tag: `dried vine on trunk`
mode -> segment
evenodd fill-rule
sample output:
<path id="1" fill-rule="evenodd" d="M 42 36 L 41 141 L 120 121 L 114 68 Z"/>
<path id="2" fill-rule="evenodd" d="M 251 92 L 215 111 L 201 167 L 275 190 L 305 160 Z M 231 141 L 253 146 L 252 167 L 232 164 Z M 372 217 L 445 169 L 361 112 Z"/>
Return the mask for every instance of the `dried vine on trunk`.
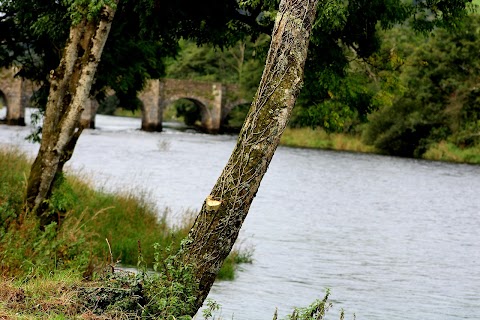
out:
<path id="1" fill-rule="evenodd" d="M 70 28 L 70 34 L 59 65 L 56 70 L 50 73 L 50 89 L 43 126 L 41 147 L 32 166 L 27 185 L 25 205 L 26 212 L 32 212 L 41 218 L 41 225 L 44 226 L 53 221 L 53 217 L 44 214 L 46 207 L 46 201 L 50 197 L 54 183 L 61 173 L 64 165 L 70 158 L 77 141 L 83 129 L 79 125 L 80 116 L 89 97 L 89 93 L 94 79 L 95 73 L 103 51 L 104 46 L 108 36 L 115 12 L 116 7 L 104 6 L 97 20 L 89 20 L 85 18 Z"/>
<path id="2" fill-rule="evenodd" d="M 192 265 L 199 287 L 197 298 L 197 307 L 201 306 L 208 293 L 223 262 L 231 250 L 251 204 L 280 140 L 303 82 L 303 70 L 308 48 L 309 36 L 315 16 L 317 0 L 282 0 L 277 16 L 264 72 L 258 89 L 232 155 L 197 217 L 181 253 L 182 262 Z"/>

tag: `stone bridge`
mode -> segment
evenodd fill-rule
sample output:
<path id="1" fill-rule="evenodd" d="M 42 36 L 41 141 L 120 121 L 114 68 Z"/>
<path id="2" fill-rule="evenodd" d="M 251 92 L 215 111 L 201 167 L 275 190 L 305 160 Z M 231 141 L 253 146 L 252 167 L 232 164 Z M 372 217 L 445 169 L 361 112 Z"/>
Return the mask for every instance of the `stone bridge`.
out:
<path id="1" fill-rule="evenodd" d="M 201 125 L 205 131 L 212 133 L 218 132 L 231 110 L 236 106 L 250 102 L 241 97 L 240 91 L 237 85 L 214 82 L 207 82 L 171 79 L 162 79 L 158 80 L 151 80 L 147 83 L 146 87 L 138 96 L 142 103 L 142 124 L 141 129 L 147 131 L 162 131 L 163 112 L 168 105 L 179 99 L 187 99 L 191 101 L 199 108 L 201 117 Z M 7 113 L 4 122 L 10 125 L 25 125 L 25 110 L 35 89 L 31 82 L 15 77 L 16 69 L 3 69 L 0 73 L 0 97 L 2 97 L 7 108 Z M 80 122 L 90 128 L 95 128 L 95 117 L 98 104 L 93 98 L 85 108 Z"/>

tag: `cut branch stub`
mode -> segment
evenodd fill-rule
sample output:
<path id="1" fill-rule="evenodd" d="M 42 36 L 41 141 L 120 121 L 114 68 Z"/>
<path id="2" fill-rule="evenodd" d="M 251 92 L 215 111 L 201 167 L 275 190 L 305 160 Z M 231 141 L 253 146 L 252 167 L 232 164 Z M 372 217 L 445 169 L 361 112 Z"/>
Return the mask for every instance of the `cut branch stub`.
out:
<path id="1" fill-rule="evenodd" d="M 217 212 L 219 209 L 222 203 L 222 201 L 220 200 L 215 200 L 212 195 L 208 195 L 205 202 L 206 207 L 206 211 L 211 213 L 212 212 Z"/>

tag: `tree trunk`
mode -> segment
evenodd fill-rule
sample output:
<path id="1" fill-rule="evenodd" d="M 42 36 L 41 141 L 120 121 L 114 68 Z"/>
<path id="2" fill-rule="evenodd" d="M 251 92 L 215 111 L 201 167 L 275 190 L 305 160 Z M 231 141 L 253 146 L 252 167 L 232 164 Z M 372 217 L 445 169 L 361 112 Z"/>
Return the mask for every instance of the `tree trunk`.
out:
<path id="1" fill-rule="evenodd" d="M 266 64 L 259 87 L 238 139 L 236 146 L 227 164 L 212 191 L 205 201 L 183 246 L 179 259 L 192 266 L 199 285 L 196 307 L 200 307 L 205 299 L 224 260 L 230 252 L 237 238 L 240 229 L 278 144 L 289 119 L 298 94 L 303 83 L 303 72 L 312 24 L 315 18 L 317 0 L 282 0 L 276 20 Z"/>
<path id="2" fill-rule="evenodd" d="M 115 12 L 113 7 L 105 6 L 97 20 L 90 21 L 85 18 L 79 23 L 70 27 L 70 34 L 60 63 L 56 70 L 50 73 L 50 89 L 42 131 L 42 140 L 39 152 L 32 166 L 27 185 L 25 208 L 27 213 L 33 212 L 40 217 L 42 227 L 53 221 L 54 217 L 50 217 L 44 213 L 47 206 L 46 202 L 51 194 L 55 179 L 61 174 L 64 164 L 70 159 L 77 141 L 83 129 L 79 127 L 80 117 L 88 98 L 98 64 L 100 60 L 110 29 Z"/>

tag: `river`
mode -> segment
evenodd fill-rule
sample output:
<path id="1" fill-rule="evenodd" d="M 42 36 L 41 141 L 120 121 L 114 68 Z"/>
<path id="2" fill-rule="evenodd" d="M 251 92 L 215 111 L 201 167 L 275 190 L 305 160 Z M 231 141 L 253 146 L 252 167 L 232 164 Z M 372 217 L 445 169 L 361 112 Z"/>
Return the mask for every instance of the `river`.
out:
<path id="1" fill-rule="evenodd" d="M 209 296 L 222 305 L 221 317 L 238 320 L 271 319 L 277 306 L 281 318 L 294 306 L 305 306 L 324 295 L 325 288 L 330 288 L 335 306 L 328 319 L 338 319 L 339 308 L 344 308 L 348 319 L 366 319 L 371 320 L 480 319 L 480 166 L 443 163 L 370 155 L 279 147 L 254 201 L 240 236 L 242 246 L 254 248 L 253 263 L 244 265 L 234 281 L 216 282 Z M 178 221 L 185 209 L 198 209 L 216 181 L 235 144 L 235 136 L 215 136 L 167 129 L 161 133 L 139 132 L 140 120 L 99 115 L 97 119 L 97 130 L 86 130 L 80 139 L 69 168 L 94 178 L 97 186 L 113 190 L 128 188 L 148 192 L 160 208 L 168 205 L 172 212 L 171 221 Z M 15 144 L 33 155 L 38 147 L 23 140 L 31 128 L 0 125 L 0 144 Z"/>

